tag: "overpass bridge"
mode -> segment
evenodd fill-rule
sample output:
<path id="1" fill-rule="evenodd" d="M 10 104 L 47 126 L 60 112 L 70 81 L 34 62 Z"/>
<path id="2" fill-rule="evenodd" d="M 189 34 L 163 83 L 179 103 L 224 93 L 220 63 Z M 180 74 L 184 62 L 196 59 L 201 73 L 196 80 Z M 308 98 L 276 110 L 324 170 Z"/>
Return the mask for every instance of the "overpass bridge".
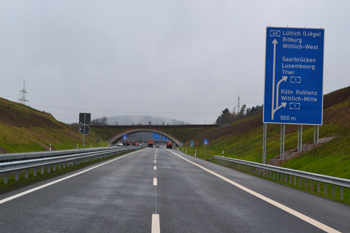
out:
<path id="1" fill-rule="evenodd" d="M 90 128 L 99 134 L 105 136 L 109 143 L 114 144 L 121 139 L 124 134 L 130 135 L 131 134 L 141 132 L 146 132 L 157 133 L 168 138 L 179 146 L 181 142 L 185 142 L 191 140 L 194 136 L 207 131 L 220 127 L 220 125 L 208 124 L 186 124 L 184 125 L 90 125 Z"/>

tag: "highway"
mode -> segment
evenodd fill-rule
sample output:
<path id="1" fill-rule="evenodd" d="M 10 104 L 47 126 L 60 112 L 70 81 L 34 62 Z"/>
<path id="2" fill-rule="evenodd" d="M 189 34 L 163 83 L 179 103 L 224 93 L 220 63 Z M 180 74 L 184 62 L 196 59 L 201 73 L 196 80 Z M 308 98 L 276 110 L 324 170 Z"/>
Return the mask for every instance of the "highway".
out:
<path id="1" fill-rule="evenodd" d="M 146 148 L 108 161 L 102 162 L 69 174 L 8 193 L 0 195 L 0 232 L 101 232 L 178 232 L 212 233 L 217 232 L 350 232 L 350 207 L 272 182 L 189 156 L 179 151 L 160 148 Z"/>

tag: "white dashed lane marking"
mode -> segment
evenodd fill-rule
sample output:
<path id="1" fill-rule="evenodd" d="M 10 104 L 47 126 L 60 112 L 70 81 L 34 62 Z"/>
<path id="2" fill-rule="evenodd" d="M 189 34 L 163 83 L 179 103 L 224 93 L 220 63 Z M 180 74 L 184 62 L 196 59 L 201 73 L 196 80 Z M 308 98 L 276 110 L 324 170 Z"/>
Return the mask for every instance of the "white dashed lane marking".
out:
<path id="1" fill-rule="evenodd" d="M 151 232 L 154 233 L 160 233 L 160 227 L 159 214 L 152 214 L 152 228 Z"/>

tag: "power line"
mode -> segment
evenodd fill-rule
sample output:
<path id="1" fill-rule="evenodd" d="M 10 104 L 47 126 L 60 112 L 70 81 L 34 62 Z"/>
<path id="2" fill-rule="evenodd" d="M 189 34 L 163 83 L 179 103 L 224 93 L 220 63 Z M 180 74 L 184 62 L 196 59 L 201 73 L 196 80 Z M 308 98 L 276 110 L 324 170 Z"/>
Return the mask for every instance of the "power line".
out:
<path id="1" fill-rule="evenodd" d="M 26 99 L 26 94 L 28 93 L 25 88 L 25 80 L 23 83 L 23 89 L 19 91 L 19 95 L 20 94 L 22 93 L 22 97 L 18 99 L 19 103 L 25 105 L 27 104 L 25 103 L 29 101 Z"/>
<path id="2" fill-rule="evenodd" d="M 237 110 L 237 114 L 241 113 L 240 112 L 240 98 L 238 94 L 238 101 Z"/>

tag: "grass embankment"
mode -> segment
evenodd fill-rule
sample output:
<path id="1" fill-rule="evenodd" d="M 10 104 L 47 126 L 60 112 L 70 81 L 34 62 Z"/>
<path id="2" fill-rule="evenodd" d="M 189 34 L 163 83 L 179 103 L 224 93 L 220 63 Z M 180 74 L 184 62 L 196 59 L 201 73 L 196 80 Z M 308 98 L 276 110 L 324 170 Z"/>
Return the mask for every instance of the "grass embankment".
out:
<path id="1" fill-rule="evenodd" d="M 288 161 L 282 165 L 284 167 L 350 179 L 350 87 L 328 94 L 324 98 L 324 124 L 320 128 L 320 138 L 334 136 L 338 136 L 328 143 L 306 153 L 301 156 Z M 211 130 L 198 136 L 193 138 L 195 142 L 195 148 L 191 150 L 189 141 L 184 144 L 187 149 L 188 154 L 194 155 L 197 150 L 197 157 L 204 159 L 208 158 L 214 155 L 222 155 L 222 150 L 226 156 L 256 162 L 262 162 L 262 145 L 263 131 L 262 116 L 260 115 L 235 122 L 229 126 L 223 128 Z M 275 125 L 269 124 L 267 135 L 267 160 L 271 159 L 280 153 L 280 125 Z M 296 149 L 297 143 L 297 126 L 293 125 L 286 125 L 285 150 Z M 303 126 L 303 143 L 312 143 L 314 135 L 314 126 Z M 206 149 L 206 157 L 203 142 L 204 138 L 211 140 Z"/>
<path id="2" fill-rule="evenodd" d="M 39 111 L 27 106 L 13 102 L 0 98 L 0 153 L 7 153 L 26 152 L 35 151 L 42 151 L 49 150 L 49 146 L 51 143 L 52 150 L 73 149 L 77 147 L 82 148 L 83 144 L 83 136 L 78 132 L 78 128 L 70 126 L 58 121 L 49 113 Z M 96 147 L 96 141 L 100 140 L 99 146 L 106 146 L 109 144 L 95 133 L 93 132 L 86 136 L 86 147 Z"/>
<path id="3" fill-rule="evenodd" d="M 320 146 L 284 163 L 283 167 L 316 173 L 343 178 L 350 179 L 350 87 L 328 94 L 324 98 L 324 124 L 320 128 L 320 138 L 334 136 L 338 136 L 329 142 Z M 261 115 L 238 121 L 227 127 L 213 130 L 194 139 L 196 148 L 190 149 L 189 141 L 185 145 L 188 154 L 193 155 L 197 150 L 197 157 L 206 159 L 214 155 L 222 155 L 223 150 L 226 157 L 231 157 L 244 160 L 258 162 L 262 162 L 262 143 L 263 131 L 262 116 Z M 301 187 L 299 187 L 299 180 L 294 187 L 294 179 L 290 185 L 289 180 L 277 180 L 276 176 L 275 182 L 295 188 L 349 205 L 350 193 L 350 189 L 344 188 L 343 201 L 340 197 L 340 187 L 335 187 L 333 195 L 333 186 L 321 183 L 318 190 L 317 182 L 303 179 L 301 181 Z M 267 160 L 271 159 L 279 155 L 280 149 L 280 125 L 273 125 L 268 125 L 267 140 Z M 285 150 L 296 149 L 297 143 L 297 126 L 293 125 L 286 126 Z M 303 143 L 312 143 L 314 135 L 314 126 L 304 126 L 303 131 Z M 206 149 L 206 157 L 203 142 L 204 138 L 209 139 L 210 142 Z"/>

